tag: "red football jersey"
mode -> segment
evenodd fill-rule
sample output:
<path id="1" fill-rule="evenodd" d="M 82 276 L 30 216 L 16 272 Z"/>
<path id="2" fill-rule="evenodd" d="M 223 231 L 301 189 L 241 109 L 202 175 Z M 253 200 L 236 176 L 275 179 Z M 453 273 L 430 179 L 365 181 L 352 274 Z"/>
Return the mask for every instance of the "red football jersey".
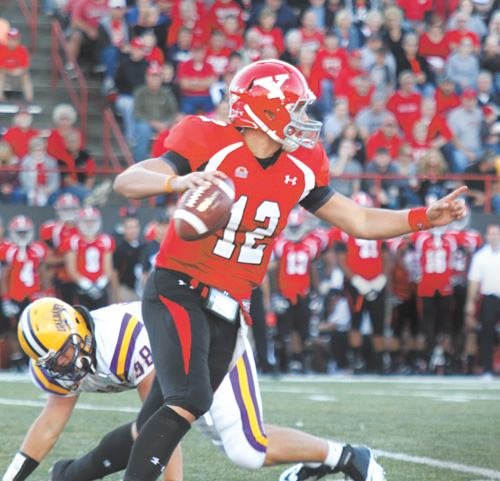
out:
<path id="1" fill-rule="evenodd" d="M 451 295 L 453 291 L 452 282 L 452 277 L 455 273 L 453 267 L 453 257 L 457 247 L 456 241 L 450 236 L 436 236 L 429 232 L 422 232 L 416 239 L 415 245 L 420 257 L 422 278 L 418 286 L 418 296 L 431 297 L 438 291 L 442 295 Z"/>
<path id="2" fill-rule="evenodd" d="M 289 241 L 281 236 L 276 241 L 274 247 L 274 254 L 279 259 L 278 266 L 278 288 L 284 297 L 292 301 L 294 305 L 297 301 L 297 296 L 306 296 L 310 289 L 310 267 L 311 263 L 320 253 L 320 238 L 313 236 L 308 236 L 297 243 Z"/>
<path id="3" fill-rule="evenodd" d="M 20 247 L 12 243 L 6 250 L 3 261 L 9 268 L 8 278 L 7 280 L 9 292 L 8 293 L 13 300 L 20 302 L 27 298 L 32 299 L 34 295 L 41 292 L 42 288 L 39 270 L 41 264 L 48 254 L 48 248 L 44 242 L 34 241 L 28 245 L 26 249 Z"/>
<path id="4" fill-rule="evenodd" d="M 65 254 L 69 247 L 69 240 L 72 236 L 80 234 L 76 225 L 70 227 L 66 224 L 60 221 L 54 220 L 49 220 L 40 226 L 40 238 L 50 246 L 52 247 L 56 255 L 61 256 Z M 71 280 L 68 275 L 65 266 L 59 266 L 55 268 L 55 274 L 58 279 L 65 282 L 70 282 Z"/>
<path id="5" fill-rule="evenodd" d="M 0 262 L 5 261 L 5 255 L 8 248 L 12 245 L 13 245 L 13 242 L 9 239 L 8 239 L 5 238 L 0 241 Z"/>
<path id="6" fill-rule="evenodd" d="M 206 284 L 228 291 L 236 299 L 249 299 L 252 288 L 261 284 L 271 255 L 273 240 L 285 227 L 289 213 L 301 199 L 305 198 L 315 186 L 327 186 L 329 181 L 328 172 L 329 168 L 328 157 L 319 142 L 313 150 L 300 147 L 292 153 L 282 152 L 277 161 L 267 169 L 263 169 L 246 145 L 240 132 L 230 125 L 203 117 L 187 116 L 173 128 L 165 143 L 165 150 L 173 151 L 190 160 L 185 173 L 202 168 L 207 171 L 216 170 L 224 172 L 235 183 L 235 200 L 227 226 L 208 238 L 201 241 L 186 242 L 180 239 L 175 232 L 174 223 L 170 224 L 156 260 L 158 266 L 183 272 Z"/>
<path id="7" fill-rule="evenodd" d="M 68 244 L 68 250 L 77 251 L 77 269 L 79 273 L 94 282 L 103 274 L 103 258 L 104 254 L 115 250 L 115 242 L 113 238 L 106 234 L 102 233 L 97 236 L 95 240 L 91 242 L 86 241 L 79 235 L 75 235 L 70 238 Z"/>

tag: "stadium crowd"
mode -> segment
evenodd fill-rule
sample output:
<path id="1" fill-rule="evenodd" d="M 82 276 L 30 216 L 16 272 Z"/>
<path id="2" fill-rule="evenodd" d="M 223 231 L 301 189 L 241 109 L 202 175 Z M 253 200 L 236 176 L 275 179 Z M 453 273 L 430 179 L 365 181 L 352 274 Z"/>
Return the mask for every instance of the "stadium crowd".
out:
<path id="1" fill-rule="evenodd" d="M 329 157 L 331 186 L 361 204 L 397 208 L 428 205 L 462 183 L 468 186 L 466 198 L 471 214 L 482 212 L 488 198 L 493 212 L 500 213 L 500 193 L 495 181 L 487 197 L 484 182 L 476 177 L 498 175 L 500 148 L 500 8 L 498 0 L 429 0 L 424 2 L 351 0 L 178 1 L 170 0 L 45 0 L 45 14 L 56 16 L 65 28 L 70 49 L 75 58 L 90 57 L 94 71 L 104 72 L 101 93 L 121 117 L 124 135 L 136 161 L 162 154 L 163 141 L 183 115 L 198 114 L 218 122 L 229 121 L 228 87 L 237 70 L 257 60 L 280 59 L 296 66 L 304 75 L 318 100 L 307 113 L 323 123 L 322 140 Z M 258 365 L 262 372 L 349 370 L 353 372 L 467 374 L 500 373 L 495 328 L 482 333 L 478 292 L 466 302 L 468 266 L 484 239 L 464 224 L 384 241 L 358 241 L 337 230 L 316 225 L 304 212 L 297 212 L 274 248 L 275 259 L 261 291 L 255 292 L 254 333 Z M 92 203 L 96 164 L 77 126 L 77 113 L 71 105 L 62 104 L 53 108 L 53 127 L 42 131 L 31 128 L 32 114 L 23 107 L 4 131 L 0 145 L 0 202 L 39 206 L 54 205 L 57 220 L 43 225 L 37 235 L 32 220 L 23 215 L 10 220 L 0 250 L 3 274 L 1 326 L 9 333 L 11 358 L 21 370 L 24 361 L 12 329 L 23 308 L 36 297 L 54 293 L 71 304 L 77 302 L 92 309 L 115 302 L 140 298 L 144 281 L 169 220 L 166 215 L 142 232 L 137 215 L 125 209 L 121 234 L 103 233 L 98 208 L 79 206 Z M 29 73 L 29 56 L 16 26 L 0 23 L 0 101 L 5 82 L 20 82 L 27 107 L 36 97 Z M 490 226 L 485 239 L 494 252 L 498 250 L 498 226 Z M 66 71 L 74 77 L 75 65 L 68 61 Z M 500 297 L 500 286 L 485 294 Z M 386 175 L 380 183 L 373 180 L 375 175 Z M 173 207 L 168 198 L 157 202 Z"/>

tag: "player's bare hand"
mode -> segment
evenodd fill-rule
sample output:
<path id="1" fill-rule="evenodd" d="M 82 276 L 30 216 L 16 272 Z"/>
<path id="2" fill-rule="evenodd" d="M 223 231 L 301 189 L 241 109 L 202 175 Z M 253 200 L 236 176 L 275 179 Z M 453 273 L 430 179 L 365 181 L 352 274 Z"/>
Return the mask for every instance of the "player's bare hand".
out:
<path id="1" fill-rule="evenodd" d="M 211 171 L 207 172 L 195 172 L 182 176 L 171 178 L 170 185 L 171 190 L 178 193 L 182 193 L 189 189 L 190 189 L 202 186 L 208 186 L 212 184 L 218 185 L 220 179 L 225 179 L 228 177 L 225 173 L 218 171 Z"/>
<path id="2" fill-rule="evenodd" d="M 464 199 L 457 198 L 467 190 L 467 186 L 462 186 L 443 198 L 431 205 L 427 210 L 426 214 L 432 226 L 443 226 L 449 224 L 455 220 L 462 219 L 466 213 Z"/>

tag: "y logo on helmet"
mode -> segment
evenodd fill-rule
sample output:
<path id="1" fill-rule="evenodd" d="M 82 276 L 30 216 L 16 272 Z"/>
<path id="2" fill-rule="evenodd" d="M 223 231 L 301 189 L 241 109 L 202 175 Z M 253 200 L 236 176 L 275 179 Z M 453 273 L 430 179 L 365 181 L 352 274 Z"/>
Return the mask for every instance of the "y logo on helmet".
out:
<path id="1" fill-rule="evenodd" d="M 264 88 L 269 91 L 268 99 L 280 98 L 278 99 L 282 100 L 286 97 L 281 89 L 281 87 L 288 78 L 289 80 L 289 74 L 280 74 L 273 77 L 269 76 L 254 80 L 254 85 L 260 86 Z"/>
<path id="2" fill-rule="evenodd" d="M 62 313 L 63 308 L 55 303 L 52 310 L 45 313 L 44 316 L 45 319 L 53 321 L 56 327 L 57 331 L 64 332 L 66 331 L 66 323 Z"/>

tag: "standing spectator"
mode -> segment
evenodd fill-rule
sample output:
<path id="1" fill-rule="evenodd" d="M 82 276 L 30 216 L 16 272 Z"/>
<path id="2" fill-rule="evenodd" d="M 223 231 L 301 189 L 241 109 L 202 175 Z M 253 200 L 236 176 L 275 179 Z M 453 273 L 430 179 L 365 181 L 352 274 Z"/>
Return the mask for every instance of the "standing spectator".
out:
<path id="1" fill-rule="evenodd" d="M 145 47 L 144 42 L 141 37 L 136 37 L 131 41 L 131 45 L 130 53 L 121 55 L 117 69 L 115 73 L 115 82 L 118 93 L 115 105 L 117 110 L 122 113 L 125 138 L 130 145 L 134 145 L 133 138 L 135 125 L 134 112 L 134 100 L 133 93 L 135 89 L 145 83 L 145 74 L 149 64 L 145 58 Z"/>
<path id="2" fill-rule="evenodd" d="M 296 16 L 283 0 L 265 0 L 263 4 L 256 7 L 253 11 L 248 21 L 248 25 L 252 27 L 257 25 L 260 14 L 264 8 L 268 8 L 272 10 L 276 13 L 276 27 L 280 29 L 285 34 L 289 29 L 297 27 L 298 22 Z"/>
<path id="3" fill-rule="evenodd" d="M 447 60 L 445 68 L 445 74 L 455 85 L 457 92 L 460 93 L 468 88 L 477 88 L 478 77 L 480 69 L 479 64 L 479 60 L 472 50 L 472 40 L 466 37 L 460 40 L 459 48 L 455 52 L 451 54 Z"/>
<path id="4" fill-rule="evenodd" d="M 8 231 L 12 244 L 6 245 L 1 255 L 2 267 L 1 283 L 2 297 L 2 306 L 3 314 L 11 320 L 11 325 L 15 332 L 21 313 L 30 302 L 44 295 L 43 290 L 46 281 L 43 277 L 44 272 L 43 264 L 48 254 L 48 248 L 45 243 L 34 240 L 34 226 L 32 220 L 24 215 L 17 215 L 9 222 Z M 27 366 L 16 336 L 9 336 L 10 341 L 11 359 L 18 371 L 24 372 Z"/>
<path id="5" fill-rule="evenodd" d="M 451 111 L 448 117 L 448 121 L 450 128 L 454 135 L 452 153 L 453 164 L 454 172 L 462 173 L 467 166 L 477 160 L 482 150 L 481 141 L 481 127 L 484 115 L 481 109 L 477 108 L 477 95 L 475 90 L 471 89 L 466 89 L 462 92 L 461 99 L 461 106 L 457 107 Z"/>
<path id="6" fill-rule="evenodd" d="M 213 108 L 209 92 L 210 85 L 217 80 L 216 76 L 211 65 L 205 61 L 206 49 L 204 45 L 196 41 L 192 47 L 193 59 L 189 61 L 182 63 L 179 67 L 177 76 L 183 97 L 180 109 L 184 114 L 195 114 L 198 112 L 210 112 Z"/>
<path id="7" fill-rule="evenodd" d="M 156 64 L 152 64 L 146 71 L 146 84 L 137 88 L 134 92 L 134 108 L 135 126 L 133 139 L 135 143 L 134 156 L 135 160 L 142 160 L 148 156 L 151 137 L 168 128 L 172 123 L 174 118 L 178 112 L 178 106 L 174 95 L 170 89 L 166 86 L 162 86 L 162 68 Z"/>
<path id="8" fill-rule="evenodd" d="M 112 237 L 101 232 L 102 220 L 100 212 L 95 207 L 84 207 L 80 211 L 77 222 L 79 233 L 68 239 L 68 245 L 64 246 L 66 270 L 72 282 L 77 283 L 77 291 L 78 303 L 92 310 L 109 305 L 109 299 L 107 288 L 114 275 L 112 258 L 112 254 L 115 249 L 115 243 Z"/>
<path id="9" fill-rule="evenodd" d="M 435 94 L 437 112 L 439 115 L 446 116 L 448 115 L 450 111 L 456 107 L 460 106 L 461 101 L 459 95 L 455 91 L 455 87 L 453 82 L 447 76 L 442 76 L 438 83 L 438 87 Z"/>
<path id="10" fill-rule="evenodd" d="M 500 284 L 497 273 L 500 266 L 500 226 L 496 224 L 488 224 L 485 236 L 486 245 L 473 255 L 468 276 L 468 283 L 465 310 L 467 328 L 471 330 L 481 327 L 480 355 L 483 373 L 491 376 L 493 372 L 493 347 L 495 336 L 495 327 L 500 316 Z M 482 298 L 478 315 L 476 308 L 480 294 Z"/>
<path id="11" fill-rule="evenodd" d="M 115 84 L 114 79 L 115 72 L 120 53 L 129 49 L 130 40 L 132 37 L 132 29 L 125 17 L 127 6 L 125 0 L 108 0 L 109 12 L 104 15 L 99 19 L 96 43 L 96 52 L 100 62 L 105 66 L 105 71 L 103 83 L 103 91 L 105 94 L 114 88 Z"/>
<path id="12" fill-rule="evenodd" d="M 14 27 L 8 31 L 6 46 L 0 46 L 0 101 L 5 101 L 4 91 L 5 89 L 5 82 L 15 80 L 20 82 L 21 84 L 26 103 L 32 103 L 34 94 L 33 90 L 33 86 L 30 73 L 30 56 L 27 48 L 20 43 L 21 35 L 20 30 Z"/>
<path id="13" fill-rule="evenodd" d="M 25 200 L 28 205 L 40 206 L 51 205 L 55 202 L 61 186 L 61 177 L 56 159 L 55 159 L 47 153 L 47 140 L 36 137 L 29 140 L 29 153 L 22 158 L 20 162 L 20 171 L 19 175 L 20 189 L 20 200 Z"/>
<path id="14" fill-rule="evenodd" d="M 82 131 L 74 126 L 77 119 L 77 113 L 75 108 L 70 104 L 57 104 L 52 111 L 52 120 L 55 126 L 50 132 L 48 139 L 47 137 L 48 146 L 47 150 L 50 155 L 56 159 L 60 159 L 66 155 L 65 135 L 69 132 L 74 132 L 78 134 L 80 141 L 78 147 L 83 148 L 85 141 Z"/>
<path id="15" fill-rule="evenodd" d="M 403 138 L 399 135 L 397 122 L 391 112 L 390 115 L 384 118 L 380 129 L 376 130 L 367 140 L 367 155 L 368 161 L 373 160 L 378 149 L 383 148 L 387 149 L 390 153 L 391 159 L 395 159 L 398 155 L 401 146 L 405 143 Z"/>
<path id="16" fill-rule="evenodd" d="M 360 34 L 359 31 L 353 23 L 353 17 L 351 12 L 347 9 L 338 11 L 335 17 L 335 26 L 334 31 L 339 38 L 339 43 L 340 47 L 345 49 L 351 53 L 360 48 L 361 44 Z"/>
<path id="17" fill-rule="evenodd" d="M 13 202 L 14 193 L 19 187 L 18 172 L 17 170 L 19 166 L 19 158 L 13 154 L 12 147 L 6 142 L 0 141 L 0 204 L 7 204 Z"/>
<path id="18" fill-rule="evenodd" d="M 21 107 L 18 113 L 13 117 L 12 127 L 8 128 L 2 138 L 2 140 L 8 143 L 12 148 L 14 155 L 20 158 L 24 157 L 28 152 L 28 145 L 30 140 L 40 134 L 39 130 L 31 127 L 33 120 L 32 114 L 25 108 Z"/>
<path id="19" fill-rule="evenodd" d="M 97 52 L 97 44 L 99 20 L 108 13 L 109 9 L 108 4 L 108 0 L 90 0 L 86 1 L 76 2 L 71 12 L 70 33 L 68 42 L 70 50 L 75 60 L 78 60 L 83 47 L 83 49 L 94 58 Z M 66 69 L 69 76 L 75 76 L 74 67 L 71 61 L 66 64 Z"/>
<path id="20" fill-rule="evenodd" d="M 330 156 L 330 186 L 337 192 L 349 197 L 360 191 L 361 183 L 359 178 L 346 179 L 339 177 L 345 174 L 350 174 L 355 175 L 363 173 L 363 167 L 359 161 L 355 159 L 356 150 L 355 143 L 350 139 L 345 138 L 340 141 L 337 154 Z"/>
<path id="21" fill-rule="evenodd" d="M 142 293 L 142 262 L 144 247 L 140 239 L 140 226 L 139 219 L 134 216 L 126 216 L 123 221 L 124 229 L 122 241 L 119 241 L 113 254 L 113 264 L 118 276 L 118 283 L 119 297 L 122 302 L 129 302 L 139 300 Z"/>
<path id="22" fill-rule="evenodd" d="M 253 27 L 260 35 L 260 42 L 261 40 L 260 48 L 262 49 L 266 46 L 273 45 L 278 49 L 278 53 L 281 55 L 285 50 L 283 34 L 281 29 L 276 26 L 276 21 L 277 17 L 275 11 L 269 8 L 265 8 L 261 10 L 258 19 L 258 24 Z"/>
<path id="23" fill-rule="evenodd" d="M 381 128 L 383 121 L 389 118 L 395 119 L 394 118 L 393 114 L 386 109 L 386 96 L 378 92 L 375 92 L 372 96 L 370 106 L 363 109 L 357 114 L 354 120 L 359 130 L 360 135 L 363 139 L 367 139 L 371 135 Z"/>
<path id="24" fill-rule="evenodd" d="M 433 15 L 429 20 L 427 30 L 420 35 L 418 53 L 425 58 L 429 66 L 437 79 L 443 74 L 446 60 L 451 52 L 444 22 L 441 16 L 437 15 Z"/>

